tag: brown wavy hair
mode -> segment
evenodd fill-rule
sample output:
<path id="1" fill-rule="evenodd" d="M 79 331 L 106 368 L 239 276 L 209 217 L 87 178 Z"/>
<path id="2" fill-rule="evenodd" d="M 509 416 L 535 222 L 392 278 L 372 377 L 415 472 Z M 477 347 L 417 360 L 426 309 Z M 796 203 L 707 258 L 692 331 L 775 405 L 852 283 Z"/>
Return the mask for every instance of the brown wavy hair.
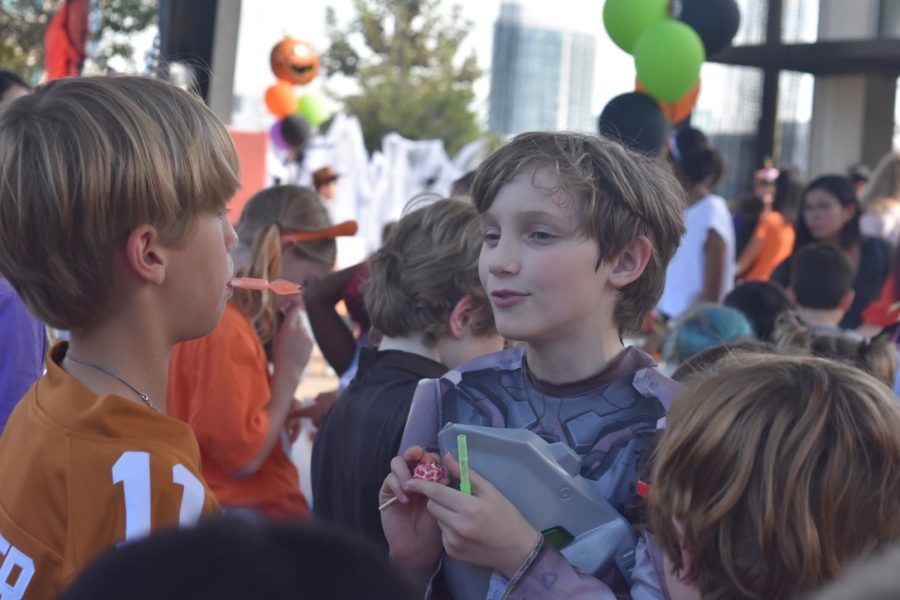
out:
<path id="1" fill-rule="evenodd" d="M 479 278 L 477 268 L 482 239 L 477 212 L 469 201 L 457 199 L 439 199 L 430 205 L 416 209 L 402 217 L 382 247 L 370 259 L 371 275 L 364 289 L 364 299 L 373 328 L 388 336 L 397 337 L 422 333 L 425 345 L 434 346 L 446 331 L 448 318 L 456 304 L 467 294 L 471 295 L 475 304 L 473 330 L 476 335 L 484 335 L 496 329 L 491 308 Z"/>
<path id="2" fill-rule="evenodd" d="M 654 308 L 662 293 L 667 266 L 679 245 L 684 229 L 684 215 L 686 200 L 683 189 L 673 175 L 649 157 L 634 152 L 611 140 L 587 134 L 567 132 L 531 132 L 518 135 L 490 156 L 478 167 L 472 186 L 472 198 L 479 213 L 487 211 L 502 188 L 522 173 L 544 170 L 557 177 L 558 187 L 553 189 L 540 188 L 550 196 L 561 188 L 575 199 L 582 233 L 596 241 L 599 249 L 598 265 L 615 260 L 628 243 L 639 236 L 649 238 L 653 251 L 649 263 L 641 276 L 620 291 L 613 315 L 621 332 L 637 331 L 647 313 Z"/>
<path id="3" fill-rule="evenodd" d="M 739 361 L 723 361 L 711 376 L 697 378 L 674 402 L 655 456 L 655 468 L 650 500 L 650 524 L 661 549 L 670 559 L 676 572 L 693 579 L 705 600 L 785 600 L 810 591 L 837 577 L 846 563 L 900 537 L 900 409 L 891 390 L 859 369 L 819 358 L 741 354 Z M 684 574 L 683 548 L 693 556 L 692 572 Z M 672 519 L 679 519 L 684 527 L 684 539 L 679 536 Z"/>

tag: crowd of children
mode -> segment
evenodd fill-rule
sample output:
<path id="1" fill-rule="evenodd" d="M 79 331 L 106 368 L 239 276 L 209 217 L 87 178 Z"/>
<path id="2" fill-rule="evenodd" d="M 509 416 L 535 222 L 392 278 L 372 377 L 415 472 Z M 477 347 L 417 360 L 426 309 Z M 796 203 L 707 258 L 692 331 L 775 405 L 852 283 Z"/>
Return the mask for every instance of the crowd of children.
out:
<path id="1" fill-rule="evenodd" d="M 617 141 L 579 132 L 524 132 L 502 145 L 456 187 L 457 198 L 415 198 L 387 238 L 366 262 L 335 272 L 337 237 L 354 229 L 331 221 L 321 190 L 335 186 L 334 170 L 320 173 L 319 190 L 284 184 L 257 192 L 232 229 L 226 208 L 239 184 L 239 166 L 229 133 L 194 94 L 159 80 L 137 77 L 85 77 L 54 81 L 32 91 L 21 85 L 0 114 L 0 598 L 788 599 L 821 592 L 823 598 L 851 598 L 858 572 L 893 578 L 900 539 L 900 407 L 892 390 L 897 374 L 896 298 L 900 296 L 893 219 L 896 161 L 886 157 L 861 201 L 849 177 L 826 174 L 801 187 L 796 171 L 767 169 L 736 228 L 725 199 L 713 193 L 725 161 L 700 130 L 682 129 L 673 138 L 667 162 L 626 149 Z M 605 510 L 577 514 L 588 524 L 582 532 L 538 525 L 527 505 L 547 485 L 539 477 L 522 480 L 515 490 L 487 462 L 469 461 L 464 442 L 447 447 L 444 428 L 448 423 L 471 432 L 472 457 L 483 457 L 478 428 L 542 449 L 567 484 L 552 490 L 545 510 L 571 507 L 580 493 Z M 316 342 L 338 373 L 353 373 L 339 390 L 304 406 L 295 396 Z M 290 452 L 301 418 L 309 415 L 320 425 L 312 452 L 312 498 L 304 497 Z M 667 332 L 660 357 L 626 341 L 655 321 Z M 298 293 L 240 288 L 234 278 L 284 279 L 301 285 Z M 67 338 L 48 348 L 45 327 L 68 331 Z M 514 454 L 526 473 L 535 465 Z M 334 307 L 343 298 L 351 318 Z"/>

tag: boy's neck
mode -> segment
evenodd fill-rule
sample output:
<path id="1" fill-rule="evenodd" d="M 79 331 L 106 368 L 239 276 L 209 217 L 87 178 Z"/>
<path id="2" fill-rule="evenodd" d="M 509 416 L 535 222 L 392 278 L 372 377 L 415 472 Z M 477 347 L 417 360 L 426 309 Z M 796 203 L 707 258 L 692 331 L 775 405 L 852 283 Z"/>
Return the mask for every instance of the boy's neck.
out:
<path id="1" fill-rule="evenodd" d="M 608 334 L 591 339 L 585 339 L 583 344 L 579 344 L 578 340 L 566 339 L 558 340 L 551 344 L 527 343 L 526 350 L 529 370 L 538 380 L 557 385 L 571 383 L 584 380 L 598 373 L 616 356 L 624 349 L 617 332 L 613 331 Z"/>
<path id="2" fill-rule="evenodd" d="M 162 342 L 150 332 L 128 331 L 109 326 L 102 326 L 89 332 L 72 333 L 67 352 L 83 362 L 64 360 L 62 366 L 64 370 L 96 394 L 114 394 L 139 403 L 144 403 L 132 387 L 147 395 L 154 406 L 161 412 L 166 413 L 166 401 L 169 357 L 171 345 Z M 105 373 L 103 369 L 114 373 L 117 378 Z"/>
<path id="3" fill-rule="evenodd" d="M 393 350 L 406 352 L 428 358 L 437 362 L 442 362 L 437 348 L 426 346 L 421 336 L 405 336 L 393 337 L 384 335 L 378 347 L 379 351 Z"/>
<path id="4" fill-rule="evenodd" d="M 692 205 L 701 200 L 707 196 L 711 194 L 711 190 L 707 185 L 703 184 L 697 184 L 690 187 L 688 191 L 688 195 L 691 206 Z"/>
<path id="5" fill-rule="evenodd" d="M 833 309 L 816 309 L 806 308 L 798 306 L 796 311 L 805 324 L 816 326 L 833 327 L 838 327 L 846 311 L 839 308 Z"/>

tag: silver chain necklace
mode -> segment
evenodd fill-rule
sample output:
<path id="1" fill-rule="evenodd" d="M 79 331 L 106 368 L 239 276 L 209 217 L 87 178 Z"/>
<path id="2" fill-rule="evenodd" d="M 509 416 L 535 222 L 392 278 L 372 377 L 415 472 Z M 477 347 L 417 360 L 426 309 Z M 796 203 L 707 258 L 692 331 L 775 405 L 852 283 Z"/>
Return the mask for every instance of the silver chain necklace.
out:
<path id="1" fill-rule="evenodd" d="M 74 356 L 71 352 L 66 352 L 66 358 L 80 364 L 99 371 L 117 380 L 125 385 L 141 398 L 144 404 L 156 412 L 163 412 L 151 400 L 148 394 L 142 392 L 123 378 L 107 368 Z"/>

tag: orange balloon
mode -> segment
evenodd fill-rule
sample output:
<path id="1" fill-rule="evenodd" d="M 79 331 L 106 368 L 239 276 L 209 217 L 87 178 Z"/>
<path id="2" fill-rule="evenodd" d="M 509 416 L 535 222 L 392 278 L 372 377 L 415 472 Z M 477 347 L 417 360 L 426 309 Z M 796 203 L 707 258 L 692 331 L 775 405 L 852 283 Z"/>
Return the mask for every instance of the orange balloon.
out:
<path id="1" fill-rule="evenodd" d="M 674 102 L 666 102 L 657 100 L 657 103 L 664 115 L 671 124 L 675 124 L 679 123 L 688 117 L 691 113 L 695 105 L 699 95 L 700 89 L 700 80 L 698 80 L 688 93 L 680 99 Z M 636 79 L 636 91 L 646 93 L 646 91 L 640 80 Z"/>
<path id="2" fill-rule="evenodd" d="M 272 114 L 279 118 L 283 118 L 293 113 L 297 104 L 297 100 L 294 94 L 293 85 L 284 81 L 280 81 L 266 89 L 265 95 L 265 102 L 268 109 Z"/>

